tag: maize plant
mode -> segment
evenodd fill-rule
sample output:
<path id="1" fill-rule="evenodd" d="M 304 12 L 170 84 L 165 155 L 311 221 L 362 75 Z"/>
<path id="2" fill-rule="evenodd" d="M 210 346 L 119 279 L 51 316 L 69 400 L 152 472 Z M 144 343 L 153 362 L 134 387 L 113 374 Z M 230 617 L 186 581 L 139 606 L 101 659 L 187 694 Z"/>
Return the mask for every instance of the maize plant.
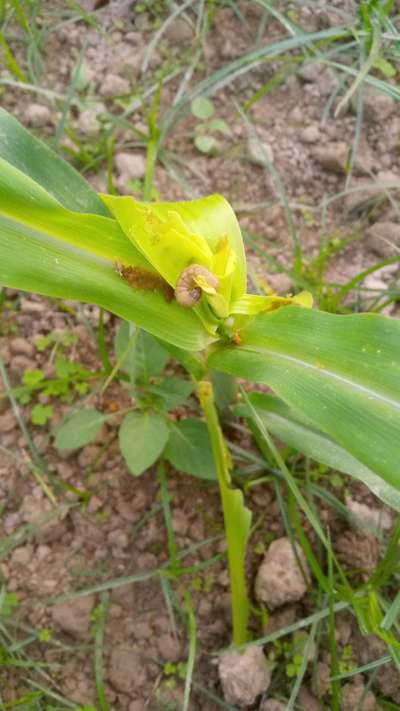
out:
<path id="1" fill-rule="evenodd" d="M 251 518 L 240 490 L 233 487 L 230 475 L 231 463 L 216 410 L 210 373 L 214 369 L 269 386 L 276 396 L 266 396 L 257 412 L 270 431 L 303 453 L 360 479 L 383 501 L 400 511 L 400 322 L 377 314 L 334 315 L 313 309 L 309 293 L 287 296 L 247 294 L 246 259 L 239 224 L 229 204 L 218 194 L 194 201 L 174 203 L 139 203 L 131 197 L 96 194 L 74 169 L 28 132 L 5 111 L 0 111 L 0 284 L 7 287 L 96 304 L 139 326 L 161 340 L 192 374 L 209 432 L 218 477 L 226 534 L 232 599 L 233 643 L 238 646 L 246 642 L 249 606 L 244 573 L 244 563 Z"/>

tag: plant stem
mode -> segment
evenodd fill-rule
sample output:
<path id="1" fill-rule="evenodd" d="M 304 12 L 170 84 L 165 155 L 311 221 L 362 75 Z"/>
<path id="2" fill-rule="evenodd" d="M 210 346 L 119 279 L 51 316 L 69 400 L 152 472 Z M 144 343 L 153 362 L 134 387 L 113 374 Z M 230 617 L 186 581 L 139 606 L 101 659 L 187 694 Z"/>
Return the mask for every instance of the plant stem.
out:
<path id="1" fill-rule="evenodd" d="M 230 474 L 231 462 L 229 453 L 226 445 L 215 405 L 213 387 L 210 380 L 203 380 L 196 383 L 196 389 L 206 420 L 217 472 L 224 519 L 231 592 L 233 639 L 233 645 L 238 646 L 245 644 L 248 640 L 248 620 L 250 607 L 246 589 L 245 570 L 245 556 L 251 521 L 251 512 L 244 507 L 242 491 L 231 489 L 231 479 Z"/>

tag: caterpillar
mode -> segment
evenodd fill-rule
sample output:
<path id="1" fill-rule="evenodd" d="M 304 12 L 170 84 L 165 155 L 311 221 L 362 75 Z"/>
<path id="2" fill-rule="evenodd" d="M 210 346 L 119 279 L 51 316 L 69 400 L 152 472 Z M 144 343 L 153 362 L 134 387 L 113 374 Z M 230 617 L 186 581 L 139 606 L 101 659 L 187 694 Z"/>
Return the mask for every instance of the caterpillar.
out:
<path id="1" fill-rule="evenodd" d="M 192 308 L 200 301 L 202 294 L 202 289 L 196 282 L 196 277 L 200 276 L 206 279 L 208 284 L 215 289 L 217 289 L 219 285 L 219 279 L 205 267 L 197 264 L 193 264 L 185 269 L 179 278 L 176 285 L 175 292 L 176 301 L 182 306 L 186 308 Z"/>

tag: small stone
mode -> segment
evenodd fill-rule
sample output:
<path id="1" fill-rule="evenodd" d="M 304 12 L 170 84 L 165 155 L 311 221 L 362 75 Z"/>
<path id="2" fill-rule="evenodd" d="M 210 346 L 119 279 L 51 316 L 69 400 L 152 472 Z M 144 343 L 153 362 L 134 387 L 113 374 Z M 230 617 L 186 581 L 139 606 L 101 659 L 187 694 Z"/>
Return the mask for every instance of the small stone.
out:
<path id="1" fill-rule="evenodd" d="M 189 527 L 189 523 L 186 515 L 180 510 L 178 509 L 173 512 L 172 517 L 172 526 L 174 531 L 176 535 L 182 536 L 186 536 L 188 532 Z"/>
<path id="2" fill-rule="evenodd" d="M 376 180 L 380 188 L 392 190 L 395 189 L 400 189 L 400 176 L 394 172 L 389 170 L 384 170 L 377 173 Z"/>
<path id="3" fill-rule="evenodd" d="M 102 499 L 96 496 L 91 496 L 89 504 L 86 510 L 90 513 L 94 513 L 98 511 L 102 508 L 104 503 Z"/>
<path id="4" fill-rule="evenodd" d="M 318 81 L 321 73 L 325 72 L 326 68 L 324 64 L 315 62 L 306 64 L 297 71 L 298 75 L 304 82 L 311 83 Z"/>
<path id="5" fill-rule="evenodd" d="M 365 139 L 361 139 L 354 158 L 353 171 L 356 176 L 362 176 L 371 175 L 371 173 L 375 172 L 377 166 L 377 162 L 366 140 Z M 382 160 L 381 162 L 382 167 L 384 167 Z"/>
<path id="6" fill-rule="evenodd" d="M 23 522 L 32 523 L 39 520 L 40 517 L 48 518 L 48 523 L 42 525 L 41 529 L 37 533 L 36 537 L 41 536 L 47 530 L 53 529 L 53 527 L 57 525 L 56 519 L 51 520 L 52 517 L 50 513 L 52 509 L 51 503 L 48 499 L 43 497 L 42 492 L 39 487 L 39 495 L 35 489 L 33 489 L 31 494 L 25 495 L 19 509 Z"/>
<path id="7" fill-rule="evenodd" d="M 162 711 L 177 711 L 183 708 L 184 698 L 184 694 L 182 682 L 174 686 L 170 685 L 167 683 L 161 683 L 157 689 L 157 700 L 158 704 L 157 707 L 152 706 L 152 709 Z M 141 710 L 143 709 L 143 701 Z"/>
<path id="8" fill-rule="evenodd" d="M 335 636 L 338 643 L 342 646 L 344 646 L 349 643 L 352 635 L 352 628 L 348 618 L 343 616 L 339 616 L 336 623 Z"/>
<path id="9" fill-rule="evenodd" d="M 344 142 L 334 142 L 322 147 L 316 148 L 313 154 L 316 160 L 320 163 L 321 167 L 330 172 L 340 175 L 344 175 L 346 171 L 346 166 L 349 150 L 347 144 Z"/>
<path id="10" fill-rule="evenodd" d="M 5 434 L 11 432 L 14 428 L 16 424 L 14 415 L 11 410 L 5 413 L 5 414 L 0 416 L 0 433 Z"/>
<path id="11" fill-rule="evenodd" d="M 303 111 L 300 106 L 295 106 L 291 112 L 290 115 L 290 122 L 294 124 L 301 124 L 304 120 L 304 115 Z"/>
<path id="12" fill-rule="evenodd" d="M 350 151 L 349 147 L 344 141 L 338 141 L 326 145 L 322 148 L 318 146 L 314 151 L 314 157 L 326 171 L 334 173 L 338 175 L 346 175 Z M 373 157 L 366 144 L 362 144 L 359 148 L 356 154 L 353 167 L 354 174 L 359 176 L 366 175 L 370 175 L 376 165 Z"/>
<path id="13" fill-rule="evenodd" d="M 264 167 L 269 163 L 273 163 L 273 152 L 271 146 L 267 143 L 260 139 L 253 136 L 248 139 L 247 147 L 249 159 L 253 164 L 258 165 Z"/>
<path id="14" fill-rule="evenodd" d="M 217 579 L 217 583 L 223 587 L 228 588 L 230 584 L 230 582 L 228 570 L 225 569 L 218 574 Z"/>
<path id="15" fill-rule="evenodd" d="M 51 113 L 48 107 L 40 104 L 32 103 L 27 108 L 24 115 L 26 120 L 29 125 L 35 128 L 40 128 L 46 126 L 50 122 L 51 118 Z"/>
<path id="16" fill-rule="evenodd" d="M 31 560 L 33 552 L 32 546 L 26 546 L 20 547 L 15 549 L 11 557 L 11 564 L 16 565 L 27 566 Z"/>
<path id="17" fill-rule="evenodd" d="M 128 94 L 130 91 L 130 84 L 128 80 L 116 74 L 110 74 L 112 73 L 106 75 L 100 87 L 100 94 L 103 96 L 116 96 Z"/>
<path id="18" fill-rule="evenodd" d="M 134 153 L 120 152 L 115 155 L 114 162 L 116 170 L 122 182 L 123 181 L 141 179 L 144 177 L 146 168 L 146 161 L 144 155 L 141 153 Z"/>
<path id="19" fill-rule="evenodd" d="M 331 687 L 330 677 L 331 675 L 331 671 L 329 665 L 324 662 L 318 662 L 313 680 L 313 690 L 317 697 L 322 698 L 327 694 Z"/>
<path id="20" fill-rule="evenodd" d="M 34 356 L 35 350 L 34 345 L 24 338 L 16 337 L 11 340 L 10 345 L 11 352 L 14 354 L 21 354 L 30 357 Z"/>
<path id="21" fill-rule="evenodd" d="M 267 276 L 267 283 L 271 286 L 273 290 L 279 294 L 286 294 L 290 292 L 292 288 L 292 282 L 289 276 L 282 272 L 283 273 L 277 272 L 279 273 L 269 274 Z"/>
<path id="22" fill-rule="evenodd" d="M 298 699 L 303 709 L 307 709 L 307 711 L 322 711 L 322 707 L 318 700 L 314 696 L 304 684 L 299 691 Z"/>
<path id="23" fill-rule="evenodd" d="M 95 107 L 89 108 L 81 112 L 81 113 L 76 123 L 77 132 L 81 134 L 90 137 L 94 137 L 99 134 L 102 127 L 101 123 L 99 119 L 101 115 L 105 110 L 104 104 L 100 104 Z"/>
<path id="24" fill-rule="evenodd" d="M 396 100 L 372 87 L 368 87 L 364 92 L 363 97 L 363 112 L 365 119 L 381 124 L 388 119 L 391 114 L 396 110 Z M 357 104 L 356 96 L 353 96 L 352 106 L 356 108 Z"/>
<path id="25" fill-rule="evenodd" d="M 368 575 L 374 571 L 379 561 L 379 545 L 376 539 L 372 536 L 364 532 L 364 533 L 348 530 L 339 535 L 336 540 L 336 551 L 340 560 L 349 568 L 362 572 L 363 578 L 367 579 Z"/>
<path id="26" fill-rule="evenodd" d="M 265 699 L 261 704 L 258 711 L 286 711 L 288 705 L 276 699 Z"/>
<path id="27" fill-rule="evenodd" d="M 20 377 L 22 373 L 32 368 L 32 359 L 27 357 L 23 355 L 16 355 L 11 358 L 10 367 L 10 372 L 14 375 Z"/>
<path id="28" fill-rule="evenodd" d="M 128 711 L 143 711 L 143 701 L 141 700 L 134 700 L 129 704 Z"/>
<path id="29" fill-rule="evenodd" d="M 167 662 L 177 662 L 181 657 L 182 652 L 180 643 L 178 639 L 173 635 L 168 633 L 163 633 L 157 640 L 157 644 L 160 655 L 162 659 Z"/>
<path id="30" fill-rule="evenodd" d="M 126 584 L 116 588 L 112 592 L 111 597 L 112 601 L 118 603 L 126 612 L 130 612 L 134 607 L 135 601 L 134 584 Z"/>
<path id="31" fill-rule="evenodd" d="M 62 480 L 66 481 L 70 479 L 74 474 L 74 470 L 72 466 L 65 462 L 60 461 L 56 465 L 56 469 L 58 474 Z"/>
<path id="32" fill-rule="evenodd" d="M 238 46 L 237 42 L 232 40 L 232 38 L 228 37 L 219 46 L 219 55 L 222 60 L 228 61 L 232 60 L 236 58 L 241 55 L 241 50 L 240 46 Z"/>
<path id="33" fill-rule="evenodd" d="M 296 621 L 296 606 L 293 604 L 281 608 L 271 613 L 267 618 L 266 623 L 263 627 L 263 631 L 264 635 L 269 635 L 276 631 L 288 626 L 292 624 Z"/>
<path id="34" fill-rule="evenodd" d="M 356 676 L 354 682 L 346 684 L 343 688 L 342 711 L 353 711 L 356 709 L 361 707 L 361 698 L 362 700 L 362 707 L 363 711 L 376 711 L 376 700 L 374 695 L 370 690 L 365 695 L 365 688 L 361 676 Z"/>
<path id="35" fill-rule="evenodd" d="M 143 656 L 132 649 L 128 647 L 121 647 L 114 648 L 111 654 L 108 677 L 110 682 L 117 691 L 129 693 L 144 685 L 146 681 L 146 673 L 144 663 Z"/>
<path id="36" fill-rule="evenodd" d="M 256 487 L 253 491 L 251 495 L 252 500 L 258 507 L 266 509 L 271 503 L 273 497 L 269 489 L 259 486 L 261 487 Z"/>
<path id="37" fill-rule="evenodd" d="M 302 142 L 306 144 L 312 144 L 317 143 L 320 139 L 320 133 L 318 127 L 315 125 L 310 125 L 299 132 L 299 137 Z"/>
<path id="38" fill-rule="evenodd" d="M 132 633 L 136 640 L 149 642 L 153 636 L 154 632 L 151 625 L 148 621 L 139 621 L 135 620 L 132 624 Z"/>
<path id="39" fill-rule="evenodd" d="M 108 538 L 109 543 L 113 546 L 123 549 L 128 546 L 129 541 L 127 533 L 121 529 L 117 529 L 109 533 Z"/>
<path id="40" fill-rule="evenodd" d="M 202 597 L 199 604 L 198 609 L 198 613 L 200 617 L 204 618 L 208 618 L 212 613 L 212 605 L 210 601 L 204 597 Z"/>
<path id="41" fill-rule="evenodd" d="M 365 236 L 368 245 L 379 257 L 386 258 L 390 258 L 396 254 L 400 248 L 400 225 L 390 222 L 385 222 L 377 222 L 367 229 Z"/>
<path id="42" fill-rule="evenodd" d="M 400 674 L 398 669 L 394 663 L 387 664 L 379 670 L 374 685 L 377 690 L 384 696 L 392 699 L 398 704 L 400 704 Z"/>
<path id="43" fill-rule="evenodd" d="M 91 465 L 96 459 L 101 449 L 95 444 L 89 444 L 82 449 L 78 457 L 78 461 L 79 465 L 82 469 L 85 469 Z"/>
<path id="44" fill-rule="evenodd" d="M 123 612 L 122 608 L 120 605 L 112 603 L 109 607 L 108 612 L 109 617 L 113 619 L 118 619 L 122 616 Z"/>
<path id="45" fill-rule="evenodd" d="M 307 583 L 299 566 L 289 538 L 284 537 L 272 542 L 258 571 L 255 584 L 255 593 L 258 600 L 264 602 L 272 609 L 286 603 L 300 600 L 307 591 Z M 301 563 L 307 581 L 309 574 L 307 563 L 303 552 L 300 546 L 296 545 L 297 556 Z"/>
<path id="46" fill-rule="evenodd" d="M 58 584 L 57 580 L 51 579 L 40 579 L 38 585 L 38 586 L 40 590 L 43 594 L 48 595 L 53 594 Z"/>
<path id="47" fill-rule="evenodd" d="M 384 510 L 371 507 L 361 503 L 348 497 L 346 500 L 346 504 L 351 513 L 355 516 L 362 527 L 369 529 L 374 529 L 377 531 L 389 531 L 392 526 L 392 518 L 388 512 Z"/>
<path id="48" fill-rule="evenodd" d="M 345 199 L 346 206 L 349 211 L 356 211 L 361 209 L 365 206 L 367 202 L 379 197 L 380 195 L 385 194 L 389 191 L 400 188 L 400 177 L 391 171 L 382 171 L 377 174 L 375 181 L 369 180 L 362 178 L 352 181 L 351 190 Z"/>
<path id="49" fill-rule="evenodd" d="M 322 98 L 332 93 L 335 89 L 337 87 L 338 81 L 337 77 L 334 71 L 328 67 L 324 72 L 321 72 L 316 82 L 319 94 Z"/>
<path id="50" fill-rule="evenodd" d="M 20 512 L 12 512 L 4 517 L 2 520 L 4 531 L 8 535 L 14 531 L 21 523 L 21 517 Z"/>
<path id="51" fill-rule="evenodd" d="M 177 18 L 174 22 L 169 25 L 164 34 L 171 44 L 175 44 L 178 48 L 181 43 L 186 44 L 193 39 L 193 29 L 185 19 L 181 18 Z"/>
<path id="52" fill-rule="evenodd" d="M 34 315 L 37 314 L 42 314 L 47 308 L 47 303 L 34 301 L 26 298 L 21 298 L 20 303 L 20 308 L 22 312 Z"/>
<path id="53" fill-rule="evenodd" d="M 59 603 L 52 608 L 52 618 L 54 623 L 63 631 L 75 637 L 82 639 L 86 638 L 89 631 L 91 620 L 91 613 L 95 603 L 95 599 L 94 595 L 85 595 L 64 603 Z"/>
<path id="54" fill-rule="evenodd" d="M 40 545 L 37 547 L 36 554 L 36 558 L 40 561 L 42 561 L 48 558 L 51 553 L 51 549 L 49 546 L 45 545 Z"/>
<path id="55" fill-rule="evenodd" d="M 138 43 L 142 41 L 139 33 L 139 37 L 130 44 L 126 43 L 121 46 L 121 54 L 118 66 L 118 73 L 125 78 L 129 80 L 134 80 L 139 76 L 144 57 L 145 47 Z M 125 39 L 129 39 L 127 35 Z"/>
<path id="56" fill-rule="evenodd" d="M 246 706 L 251 705 L 256 701 L 257 697 L 268 689 L 271 679 L 271 672 L 261 647 L 252 646 L 247 648 L 243 653 L 237 652 L 230 652 L 220 657 L 218 671 L 224 695 L 225 701 L 230 704 L 241 706 Z"/>
<path id="57" fill-rule="evenodd" d="M 379 141 L 380 157 L 381 155 L 381 150 L 383 147 L 381 142 L 381 138 L 383 139 L 386 150 L 391 156 L 397 154 L 400 131 L 400 116 L 394 115 L 385 124 L 385 130 L 384 135 L 380 134 L 379 137 Z"/>

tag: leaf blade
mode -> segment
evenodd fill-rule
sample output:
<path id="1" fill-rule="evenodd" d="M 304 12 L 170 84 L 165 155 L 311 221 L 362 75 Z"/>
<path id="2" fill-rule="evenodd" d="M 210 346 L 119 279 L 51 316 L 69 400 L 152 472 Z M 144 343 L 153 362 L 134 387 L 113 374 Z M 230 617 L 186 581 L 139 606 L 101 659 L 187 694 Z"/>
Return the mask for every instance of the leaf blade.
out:
<path id="1" fill-rule="evenodd" d="M 68 298 L 98 305 L 137 325 L 163 340 L 190 351 L 201 351 L 211 340 L 202 327 L 195 314 L 181 308 L 175 302 L 167 303 L 160 293 L 131 288 L 117 273 L 113 264 L 92 254 L 57 241 L 40 232 L 0 216 L 0 283 L 5 286 L 59 298 Z"/>
<path id="2" fill-rule="evenodd" d="M 119 439 L 121 451 L 129 470 L 133 475 L 138 476 L 147 469 L 152 466 L 161 454 L 168 440 L 169 434 L 169 430 L 164 418 L 160 415 L 156 413 L 144 412 L 132 412 L 125 416 L 119 432 Z"/>
<path id="3" fill-rule="evenodd" d="M 400 511 L 400 496 L 399 491 L 389 485 L 338 444 L 321 432 L 310 426 L 290 409 L 282 400 L 266 393 L 249 393 L 247 397 L 268 430 L 288 446 L 292 447 L 306 456 L 311 458 L 334 469 L 350 475 L 361 481 L 379 498 L 387 505 Z M 237 415 L 248 416 L 247 408 L 242 404 L 235 408 Z"/>
<path id="4" fill-rule="evenodd" d="M 270 385 L 295 413 L 300 413 L 314 426 L 332 438 L 366 466 L 396 489 L 400 489 L 400 475 L 398 455 L 398 443 L 400 439 L 400 322 L 373 314 L 340 316 L 292 307 L 285 307 L 267 316 L 258 317 L 241 332 L 242 346 L 229 346 L 218 350 L 209 358 L 212 366 L 248 379 Z"/>
<path id="5" fill-rule="evenodd" d="M 63 160 L 41 141 L 33 136 L 8 112 L 0 107 L 0 157 L 4 159 L 40 185 L 63 205 L 73 211 L 93 213 L 107 217 L 111 215 L 96 193 L 74 168 Z"/>
<path id="6" fill-rule="evenodd" d="M 70 450 L 77 449 L 86 445 L 93 441 L 99 432 L 102 426 L 107 419 L 107 416 L 95 410 L 83 410 L 66 417 L 57 430 L 54 444 L 57 449 L 64 450 Z"/>
<path id="7" fill-rule="evenodd" d="M 178 470 L 199 478 L 211 480 L 215 481 L 217 479 L 210 441 L 206 424 L 202 421 L 194 418 L 187 418 L 187 419 L 170 424 L 171 434 L 164 454 L 166 459 Z"/>

